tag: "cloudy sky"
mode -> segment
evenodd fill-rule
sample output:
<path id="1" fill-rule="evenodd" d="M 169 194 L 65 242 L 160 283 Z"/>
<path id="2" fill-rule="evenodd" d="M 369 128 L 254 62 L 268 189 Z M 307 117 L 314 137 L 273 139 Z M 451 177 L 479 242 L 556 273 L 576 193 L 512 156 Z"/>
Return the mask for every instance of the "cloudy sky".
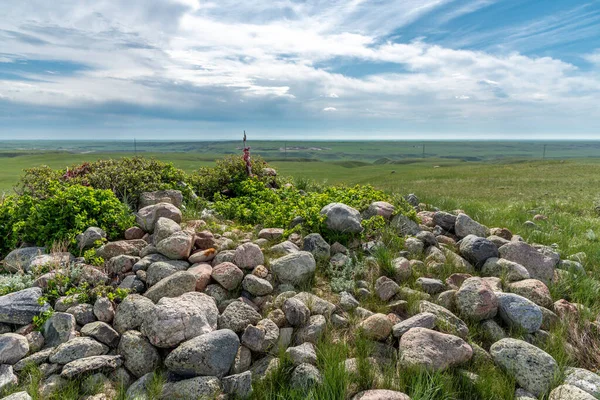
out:
<path id="1" fill-rule="evenodd" d="M 0 16 L 0 139 L 99 139 L 128 138 L 213 140 L 237 137 L 244 128 L 255 138 L 332 139 L 378 139 L 468 138 L 489 139 L 566 138 L 600 138 L 600 0 L 248 0 L 242 1 L 227 0 L 3 0 Z"/>

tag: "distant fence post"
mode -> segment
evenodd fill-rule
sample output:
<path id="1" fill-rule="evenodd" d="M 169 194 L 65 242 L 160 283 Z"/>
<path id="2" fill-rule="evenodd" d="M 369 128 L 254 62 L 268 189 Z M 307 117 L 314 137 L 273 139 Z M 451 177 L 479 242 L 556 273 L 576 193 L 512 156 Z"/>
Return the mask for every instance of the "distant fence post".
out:
<path id="1" fill-rule="evenodd" d="M 246 170 L 248 177 L 252 176 L 252 170 L 250 154 L 250 147 L 247 147 L 246 144 L 247 139 L 245 130 L 244 129 L 243 144 L 243 158 L 245 162 L 246 166 Z"/>

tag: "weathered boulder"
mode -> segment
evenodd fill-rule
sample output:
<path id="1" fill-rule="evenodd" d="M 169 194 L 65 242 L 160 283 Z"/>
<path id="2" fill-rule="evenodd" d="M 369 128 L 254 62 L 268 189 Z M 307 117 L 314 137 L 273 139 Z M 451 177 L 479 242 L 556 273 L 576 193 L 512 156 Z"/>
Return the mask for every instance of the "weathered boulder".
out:
<path id="1" fill-rule="evenodd" d="M 78 359 L 70 362 L 64 366 L 61 373 L 61 377 L 68 379 L 72 379 L 83 374 L 99 370 L 114 370 L 118 368 L 122 365 L 122 356 L 106 355 L 101 355 L 99 356 L 94 356 Z"/>
<path id="2" fill-rule="evenodd" d="M 330 258 L 330 246 L 323 238 L 320 234 L 316 233 L 312 233 L 305 236 L 303 240 L 303 246 L 302 250 L 310 252 L 316 258 Z"/>
<path id="3" fill-rule="evenodd" d="M 31 262 L 35 257 L 39 255 L 46 254 L 46 249 L 43 247 L 25 247 L 17 249 L 10 252 L 3 260 L 5 272 L 12 273 L 23 271 L 29 271 Z"/>
<path id="4" fill-rule="evenodd" d="M 106 270 L 108 274 L 113 275 L 117 275 L 124 274 L 132 270 L 134 265 L 141 259 L 138 257 L 127 255 L 120 255 L 110 259 L 106 264 Z"/>
<path id="5" fill-rule="evenodd" d="M 535 346 L 521 340 L 508 338 L 495 342 L 490 348 L 490 353 L 495 363 L 501 367 L 513 377 L 521 387 L 537 396 L 539 396 L 549 390 L 556 375 L 559 369 L 555 360 L 547 353 Z"/>
<path id="6" fill-rule="evenodd" d="M 228 290 L 233 290 L 239 287 L 244 277 L 243 271 L 234 264 L 229 262 L 224 262 L 212 268 L 211 277 L 223 287 Z"/>
<path id="7" fill-rule="evenodd" d="M 136 257 L 140 256 L 140 252 L 147 246 L 147 242 L 143 240 L 140 239 L 136 240 L 124 240 L 112 242 L 108 242 L 96 250 L 97 257 L 101 257 L 105 260 L 109 260 L 115 257 L 122 255 L 127 255 Z"/>
<path id="8" fill-rule="evenodd" d="M 482 275 L 486 276 L 505 277 L 507 281 L 512 282 L 519 281 L 525 279 L 529 279 L 530 277 L 529 273 L 526 268 L 519 264 L 505 259 L 492 257 L 486 260 L 481 270 Z"/>
<path id="9" fill-rule="evenodd" d="M 17 392 L 12 394 L 8 396 L 3 398 L 2 400 L 32 400 L 32 397 L 25 391 L 20 391 L 22 392 Z"/>
<path id="10" fill-rule="evenodd" d="M 187 270 L 189 265 L 186 261 L 160 261 L 151 264 L 148 268 L 146 272 L 146 284 L 150 287 L 154 285 L 163 279 L 177 272 Z"/>
<path id="11" fill-rule="evenodd" d="M 26 337 L 15 333 L 6 333 L 1 335 L 0 336 L 0 364 L 14 364 L 26 356 L 29 351 L 29 344 Z"/>
<path id="12" fill-rule="evenodd" d="M 262 239 L 273 240 L 277 240 L 282 238 L 284 233 L 284 229 L 280 228 L 264 228 L 259 232 L 258 237 Z"/>
<path id="13" fill-rule="evenodd" d="M 238 333 L 243 332 L 248 325 L 254 325 L 262 319 L 261 315 L 253 308 L 249 305 L 241 301 L 234 301 L 228 305 L 223 312 L 218 318 L 218 329 L 228 329 Z"/>
<path id="14" fill-rule="evenodd" d="M 306 292 L 302 292 L 292 296 L 301 301 L 309 308 L 311 315 L 323 315 L 326 317 L 330 317 L 333 312 L 335 311 L 336 307 L 334 304 L 315 295 L 311 293 Z"/>
<path id="15" fill-rule="evenodd" d="M 70 340 L 76 336 L 76 326 L 77 326 L 75 318 L 72 314 L 59 312 L 55 312 L 45 323 L 43 327 L 43 332 L 47 346 L 56 346 Z"/>
<path id="16" fill-rule="evenodd" d="M 553 389 L 548 398 L 548 400 L 597 400 L 597 397 L 591 395 L 585 391 L 575 386 L 567 384 L 563 384 Z"/>
<path id="17" fill-rule="evenodd" d="M 252 269 L 259 265 L 264 264 L 264 256 L 259 246 L 253 243 L 244 243 L 236 248 L 233 263 L 239 267 L 239 268 Z"/>
<path id="18" fill-rule="evenodd" d="M 175 207 L 180 208 L 183 202 L 183 196 L 181 191 L 170 189 L 166 190 L 162 190 L 150 192 L 145 192 L 140 195 L 139 202 L 139 208 L 143 208 L 148 206 L 155 205 L 161 203 L 172 203 Z"/>
<path id="19" fill-rule="evenodd" d="M 194 292 L 196 287 L 196 276 L 188 271 L 179 271 L 163 279 L 150 288 L 144 295 L 146 297 L 156 303 L 163 297 L 177 297 L 185 293 Z"/>
<path id="20" fill-rule="evenodd" d="M 527 269 L 531 278 L 540 280 L 546 284 L 548 284 L 552 281 L 555 267 L 557 263 L 557 260 L 547 256 L 537 250 L 525 242 L 514 241 L 500 247 L 499 253 L 502 258 L 518 263 Z"/>
<path id="21" fill-rule="evenodd" d="M 514 282 L 508 285 L 508 290 L 513 293 L 517 294 L 528 299 L 542 307 L 548 308 L 552 308 L 553 304 L 552 296 L 551 296 L 549 288 L 542 282 L 536 279 L 527 279 Z"/>
<path id="22" fill-rule="evenodd" d="M 310 311 L 308 307 L 299 299 L 293 297 L 286 300 L 283 305 L 282 309 L 289 324 L 293 326 L 303 326 L 308 324 L 310 316 Z"/>
<path id="23" fill-rule="evenodd" d="M 321 315 L 314 315 L 309 318 L 308 324 L 304 326 L 297 329 L 295 336 L 295 343 L 298 345 L 307 342 L 311 343 L 316 344 L 324 332 L 327 324 L 325 317 Z"/>
<path id="24" fill-rule="evenodd" d="M 415 235 L 419 233 L 421 229 L 420 229 L 418 224 L 414 221 L 408 217 L 402 214 L 398 214 L 393 217 L 390 223 L 390 227 L 396 231 L 399 235 L 404 236 Z"/>
<path id="25" fill-rule="evenodd" d="M 214 299 L 204 293 L 190 292 L 177 297 L 171 298 L 166 297 L 159 300 L 152 312 L 146 314 L 141 327 L 141 331 L 154 346 L 165 348 L 173 347 L 182 342 L 213 331 L 217 328 L 218 310 Z"/>
<path id="26" fill-rule="evenodd" d="M 375 290 L 377 294 L 382 301 L 388 301 L 397 294 L 400 288 L 398 284 L 391 279 L 385 276 L 380 276 L 377 280 L 375 284 Z"/>
<path id="27" fill-rule="evenodd" d="M 205 263 L 201 263 L 199 264 L 195 264 L 186 271 L 193 273 L 196 278 L 196 291 L 204 291 L 210 282 L 212 273 L 212 265 Z"/>
<path id="28" fill-rule="evenodd" d="M 253 274 L 248 274 L 243 278 L 242 285 L 243 289 L 249 293 L 254 296 L 264 296 L 269 294 L 273 292 L 273 287 L 269 281 L 265 279 L 259 277 Z"/>
<path id="29" fill-rule="evenodd" d="M 292 242 L 288 240 L 281 243 L 275 245 L 271 247 L 271 251 L 275 253 L 285 254 L 289 254 L 294 253 L 300 251 L 300 249 L 297 245 Z"/>
<path id="30" fill-rule="evenodd" d="M 182 230 L 180 225 L 176 222 L 170 219 L 161 217 L 156 221 L 152 237 L 154 245 L 158 245 L 159 242 L 178 232 Z"/>
<path id="31" fill-rule="evenodd" d="M 436 316 L 433 314 L 428 312 L 424 312 L 415 315 L 407 319 L 396 324 L 392 328 L 393 336 L 398 338 L 402 336 L 411 329 L 418 327 L 432 329 L 435 327 L 436 320 Z"/>
<path id="32" fill-rule="evenodd" d="M 386 219 L 389 220 L 392 216 L 395 211 L 395 206 L 387 202 L 383 201 L 377 201 L 372 203 L 371 203 L 369 207 L 363 213 L 363 218 L 368 219 L 375 216 L 381 216 Z"/>
<path id="33" fill-rule="evenodd" d="M 98 321 L 96 322 L 88 323 L 81 328 L 81 335 L 91 337 L 96 340 L 111 347 L 116 347 L 119 343 L 120 336 L 110 325 L 104 322 Z"/>
<path id="34" fill-rule="evenodd" d="M 84 325 L 95 321 L 96 318 L 93 312 L 93 306 L 90 304 L 83 303 L 85 304 L 79 304 L 68 308 L 66 312 L 73 315 L 78 325 Z"/>
<path id="35" fill-rule="evenodd" d="M 232 330 L 224 329 L 207 333 L 196 337 L 182 344 L 170 353 L 165 360 L 165 366 L 172 372 L 185 376 L 207 375 L 210 376 L 222 377 L 228 372 L 234 361 L 240 343 L 237 335 Z"/>
<path id="36" fill-rule="evenodd" d="M 280 283 L 286 283 L 294 285 L 300 285 L 308 282 L 314 275 L 316 268 L 316 263 L 314 257 L 311 253 L 303 251 L 293 253 L 271 261 L 270 266 L 272 272 Z"/>
<path id="37" fill-rule="evenodd" d="M 433 224 L 440 226 L 443 230 L 448 231 L 452 231 L 454 230 L 457 217 L 449 213 L 442 211 L 436 211 L 433 216 Z"/>
<path id="38" fill-rule="evenodd" d="M 40 306 L 39 300 L 42 295 L 42 289 L 38 287 L 32 287 L 8 294 L 0 297 L 0 322 L 4 323 L 22 325 L 28 324 L 32 322 L 34 317 L 50 309 L 50 306 L 46 303 Z"/>
<path id="39" fill-rule="evenodd" d="M 118 306 L 115 314 L 113 326 L 115 330 L 121 333 L 130 330 L 134 330 L 140 327 L 149 314 L 154 311 L 155 305 L 151 300 L 143 296 L 135 294 L 129 294 Z"/>
<path id="40" fill-rule="evenodd" d="M 436 371 L 441 371 L 451 367 L 459 365 L 470 360 L 473 354 L 472 348 L 462 339 L 456 336 L 446 334 L 435 331 L 429 329 L 416 327 L 411 329 L 403 335 L 400 340 L 400 353 L 401 361 L 404 365 L 421 367 Z"/>
<path id="41" fill-rule="evenodd" d="M 218 378 L 213 376 L 202 376 L 173 382 L 167 382 L 163 387 L 161 395 L 161 399 L 179 399 L 183 400 L 190 399 L 211 399 L 215 398 L 221 390 L 221 384 Z"/>
<path id="42" fill-rule="evenodd" d="M 226 377 L 222 379 L 223 391 L 226 394 L 235 398 L 244 399 L 249 398 L 252 394 L 252 374 L 250 371 L 246 371 L 239 374 L 231 375 Z"/>
<path id="43" fill-rule="evenodd" d="M 139 226 L 147 232 L 153 232 L 156 222 L 160 218 L 162 217 L 170 219 L 180 224 L 182 220 L 182 213 L 177 207 L 169 203 L 158 203 L 156 204 L 147 206 L 140 209 L 136 215 L 136 221 Z"/>
<path id="44" fill-rule="evenodd" d="M 570 385 L 575 386 L 584 391 L 597 398 L 600 397 L 600 375 L 594 373 L 590 371 L 580 368 L 567 368 L 565 372 L 565 378 L 564 383 Z"/>
<path id="45" fill-rule="evenodd" d="M 359 329 L 361 329 L 368 339 L 381 341 L 387 339 L 392 332 L 393 324 L 387 316 L 383 314 L 377 313 L 367 318 L 359 324 Z"/>
<path id="46" fill-rule="evenodd" d="M 503 321 L 510 326 L 516 327 L 530 333 L 535 332 L 540 329 L 543 319 L 541 308 L 531 301 L 521 296 L 511 293 L 496 293 L 498 300 L 498 313 Z"/>
<path id="47" fill-rule="evenodd" d="M 473 277 L 465 280 L 456 293 L 455 297 L 456 305 L 461 315 L 465 316 L 475 321 L 479 321 L 492 318 L 496 315 L 498 308 L 498 300 L 493 290 L 483 279 L 477 277 Z"/>
<path id="48" fill-rule="evenodd" d="M 296 389 L 305 390 L 322 382 L 322 377 L 318 369 L 314 366 L 310 364 L 304 363 L 296 367 L 293 371 L 290 379 L 290 383 L 291 387 Z"/>
<path id="49" fill-rule="evenodd" d="M 350 233 L 358 233 L 362 232 L 363 228 L 361 224 L 362 219 L 359 211 L 342 203 L 332 203 L 322 208 L 324 209 L 319 212 L 326 217 L 325 223 L 327 228 L 335 232 Z"/>
<path id="50" fill-rule="evenodd" d="M 494 244 L 485 238 L 473 235 L 469 235 L 461 240 L 459 250 L 463 257 L 477 268 L 481 268 L 484 264 L 486 260 L 492 257 L 498 257 L 498 249 Z"/>
<path id="51" fill-rule="evenodd" d="M 443 307 L 425 300 L 422 300 L 419 304 L 419 308 L 420 312 L 428 312 L 434 314 L 436 317 L 436 326 L 441 330 L 458 336 L 462 338 L 466 338 L 469 331 L 467 325 L 459 318 L 450 311 Z"/>
<path id="52" fill-rule="evenodd" d="M 88 249 L 94 247 L 96 242 L 101 241 L 107 237 L 106 232 L 102 229 L 98 227 L 89 227 L 82 233 L 77 235 L 76 238 L 78 248 L 83 250 Z"/>
<path id="53" fill-rule="evenodd" d="M 480 237 L 486 237 L 487 231 L 488 229 L 483 225 L 472 219 L 467 215 L 460 212 L 456 218 L 454 229 L 457 237 L 459 238 L 463 238 L 469 235 L 474 235 Z"/>
<path id="54" fill-rule="evenodd" d="M 264 353 L 271 349 L 277 343 L 279 336 L 279 328 L 274 322 L 269 319 L 260 320 L 256 326 L 252 325 L 247 326 L 242 336 L 241 341 L 244 346 L 256 353 Z"/>
<path id="55" fill-rule="evenodd" d="M 119 343 L 118 354 L 122 355 L 124 359 L 124 365 L 131 374 L 138 378 L 146 374 L 154 371 L 160 365 L 161 359 L 157 349 L 145 338 L 143 334 L 137 331 L 128 331 L 123 334 Z"/>
<path id="56" fill-rule="evenodd" d="M 194 237 L 186 232 L 180 231 L 182 232 L 177 232 L 160 241 L 156 246 L 158 251 L 162 254 L 174 260 L 187 260 L 190 256 L 194 240 Z"/>
<path id="57" fill-rule="evenodd" d="M 57 346 L 49 358 L 50 363 L 65 364 L 69 363 L 72 361 L 87 357 L 103 355 L 108 353 L 109 349 L 107 346 L 89 337 L 77 337 Z"/>
<path id="58" fill-rule="evenodd" d="M 0 366 L 0 392 L 12 386 L 16 386 L 18 383 L 18 377 L 14 374 L 12 365 L 2 364 Z"/>
<path id="59" fill-rule="evenodd" d="M 287 348 L 286 352 L 290 357 L 294 365 L 299 365 L 303 363 L 307 363 L 311 364 L 316 365 L 317 361 L 317 356 L 315 346 L 311 343 L 304 343 L 298 346 Z"/>

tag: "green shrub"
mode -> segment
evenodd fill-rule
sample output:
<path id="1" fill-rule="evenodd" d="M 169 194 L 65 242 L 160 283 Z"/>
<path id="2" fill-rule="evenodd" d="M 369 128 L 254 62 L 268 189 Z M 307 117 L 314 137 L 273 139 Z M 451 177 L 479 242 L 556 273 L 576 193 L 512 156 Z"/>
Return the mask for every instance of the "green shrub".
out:
<path id="1" fill-rule="evenodd" d="M 326 228 L 324 224 L 324 216 L 320 214 L 321 209 L 329 203 L 339 202 L 362 211 L 366 209 L 373 201 L 388 201 L 396 206 L 396 212 L 416 218 L 414 211 L 401 197 L 393 197 L 370 186 L 364 186 L 358 185 L 354 187 L 336 186 L 326 187 L 320 192 L 311 192 L 305 193 L 293 187 L 286 187 L 276 190 L 269 189 L 259 178 L 251 178 L 239 182 L 232 186 L 237 197 L 230 198 L 220 194 L 215 194 L 214 209 L 224 217 L 244 224 L 259 224 L 266 227 L 288 227 L 295 217 L 300 217 L 304 220 L 303 225 L 304 229 L 311 232 L 318 232 L 330 239 L 333 235 Z M 368 229 L 379 225 L 380 219 L 376 218 L 374 222 L 364 221 Z"/>
<path id="2" fill-rule="evenodd" d="M 71 166 L 67 169 L 53 170 L 46 166 L 39 167 L 26 170 L 17 187 L 17 193 L 28 194 L 37 198 L 46 198 L 52 195 L 50 191 L 54 184 L 58 184 L 63 187 L 77 185 L 90 186 L 96 189 L 104 189 L 111 190 L 119 199 L 127 201 L 131 206 L 136 206 L 142 193 L 159 190 L 172 189 L 181 190 L 185 198 L 189 200 L 192 196 L 192 188 L 186 184 L 188 177 L 184 171 L 174 167 L 171 163 L 166 163 L 152 158 L 135 157 L 128 158 L 101 160 L 94 162 Z"/>
<path id="3" fill-rule="evenodd" d="M 27 193 L 20 196 L 13 196 L 5 199 L 0 206 L 0 235 L 3 239 L 0 245 L 0 255 L 4 255 L 21 243 L 27 243 L 51 247 L 53 243 L 62 242 L 74 247 L 76 235 L 91 226 L 97 226 L 105 230 L 109 239 L 115 239 L 121 236 L 124 230 L 133 224 L 134 219 L 129 211 L 110 190 L 99 190 L 79 185 L 64 187 L 54 183 L 47 187 L 47 197 L 43 198 L 35 197 Z"/>
<path id="4" fill-rule="evenodd" d="M 213 200 L 216 194 L 220 194 L 224 190 L 230 190 L 232 196 L 238 196 L 242 193 L 238 193 L 240 183 L 248 180 L 245 164 L 242 156 L 228 156 L 216 161 L 215 167 L 202 167 L 189 178 L 196 194 L 209 200 Z M 270 167 L 261 157 L 252 156 L 252 169 L 256 179 L 264 183 L 275 182 L 278 178 L 271 176 L 263 175 L 263 169 Z"/>
<path id="5" fill-rule="evenodd" d="M 31 287 L 33 284 L 33 277 L 30 275 L 24 275 L 16 274 L 14 275 L 0 275 L 0 296 L 3 296 L 7 294 L 25 289 Z"/>

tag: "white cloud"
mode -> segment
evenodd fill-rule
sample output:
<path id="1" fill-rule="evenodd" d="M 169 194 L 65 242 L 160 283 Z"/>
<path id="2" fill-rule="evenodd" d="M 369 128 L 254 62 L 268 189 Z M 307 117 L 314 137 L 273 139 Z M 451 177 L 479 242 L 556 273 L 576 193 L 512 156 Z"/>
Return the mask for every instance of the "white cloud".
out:
<path id="1" fill-rule="evenodd" d="M 493 0 L 475 0 L 459 4 L 444 0 L 399 0 L 384 2 L 374 0 L 330 1 L 307 0 L 301 3 L 289 0 L 264 0 L 205 2 L 194 0 L 101 0 L 63 1 L 56 4 L 37 0 L 15 4 L 0 18 L 0 40 L 3 44 L 0 62 L 10 62 L 13 58 L 62 61 L 84 64 L 90 68 L 70 73 L 45 74 L 41 71 L 23 74 L 31 81 L 0 80 L 0 93 L 15 103 L 76 109 L 114 104 L 153 107 L 175 113 L 192 113 L 196 110 L 230 116 L 276 113 L 285 116 L 318 118 L 324 112 L 336 111 L 341 117 L 398 119 L 419 122 L 464 120 L 465 116 L 483 121 L 528 118 L 555 118 L 583 115 L 600 120 L 600 111 L 593 106 L 600 100 L 600 77 L 596 71 L 582 71 L 570 63 L 551 57 L 530 57 L 514 52 L 459 50 L 421 40 L 401 43 L 387 42 L 386 38 L 397 29 L 426 16 L 435 9 L 457 4 L 457 8 L 445 17 L 447 21 L 489 5 Z M 340 61 L 349 64 L 396 63 L 398 72 L 367 73 L 359 77 L 344 73 L 344 68 L 332 69 L 333 64 Z M 508 38 L 512 44 L 543 35 L 543 29 L 557 22 L 548 18 L 533 26 L 522 26 Z M 583 8 L 567 16 L 566 24 L 575 24 L 575 16 L 589 11 Z M 591 62 L 600 62 L 597 52 L 585 57 Z"/>

